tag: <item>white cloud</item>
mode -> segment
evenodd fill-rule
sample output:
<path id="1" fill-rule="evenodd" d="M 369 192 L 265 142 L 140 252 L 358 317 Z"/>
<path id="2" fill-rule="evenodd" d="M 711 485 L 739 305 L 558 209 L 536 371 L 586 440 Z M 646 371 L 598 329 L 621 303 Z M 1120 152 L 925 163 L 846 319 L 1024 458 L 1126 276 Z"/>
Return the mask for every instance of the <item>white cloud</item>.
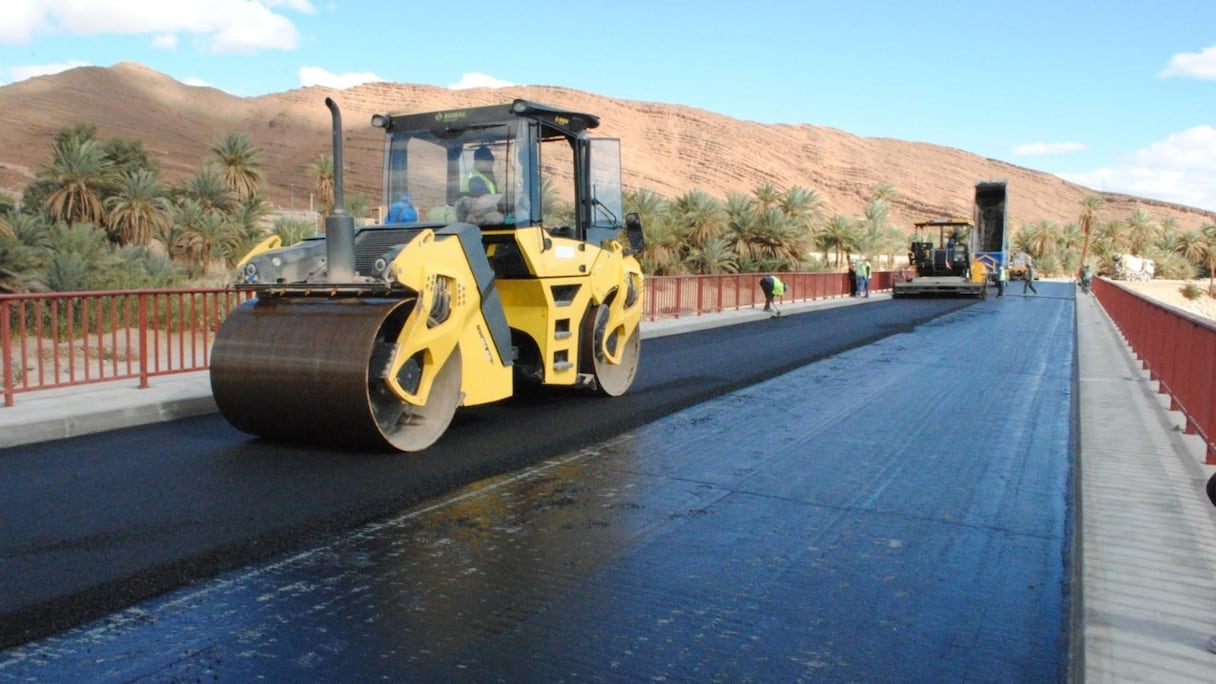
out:
<path id="1" fill-rule="evenodd" d="M 462 75 L 460 80 L 447 86 L 450 89 L 456 90 L 474 88 L 487 87 L 491 88 L 506 87 L 511 87 L 517 84 L 490 76 L 486 74 L 475 72 L 470 72 Z"/>
<path id="2" fill-rule="evenodd" d="M 317 86 L 323 86 L 338 89 L 344 89 L 367 83 L 386 82 L 386 79 L 372 72 L 349 72 L 341 74 L 335 74 L 319 67 L 300 67 L 299 72 L 299 79 L 302 87 Z"/>
<path id="3" fill-rule="evenodd" d="M 50 64 L 15 66 L 9 68 L 8 72 L 12 82 L 19 82 L 33 77 L 56 74 L 67 70 L 80 67 L 91 66 L 89 63 L 77 60 L 71 60 L 67 62 Z"/>
<path id="4" fill-rule="evenodd" d="M 110 34 L 123 35 L 151 35 L 156 45 L 163 45 L 166 37 L 186 34 L 194 36 L 205 51 L 216 53 L 247 53 L 265 49 L 294 49 L 301 40 L 293 22 L 275 8 L 284 8 L 295 12 L 314 13 L 309 0 L 210 0 L 206 2 L 167 2 L 163 0 L 7 0 L 0 28 L 0 44 L 22 44 L 30 42 L 37 33 L 49 33 L 85 36 Z"/>
<path id="5" fill-rule="evenodd" d="M 186 85 L 196 87 L 205 87 L 214 88 L 215 86 L 198 77 L 188 77 L 181 81 Z"/>
<path id="6" fill-rule="evenodd" d="M 11 44 L 27 44 L 32 40 L 33 34 L 44 29 L 46 25 L 44 17 L 45 13 L 38 2 L 31 0 L 10 0 L 3 11 L 4 19 L 0 23 L 0 45 Z"/>
<path id="7" fill-rule="evenodd" d="M 163 34 L 153 38 L 152 46 L 159 49 L 173 50 L 177 47 L 178 41 L 176 34 Z"/>
<path id="8" fill-rule="evenodd" d="M 1192 77 L 1202 79 L 1216 79 L 1216 46 L 1211 46 L 1203 49 L 1200 53 L 1182 53 L 1176 54 L 1172 57 L 1168 66 L 1159 73 L 1159 77 L 1170 77 L 1175 76 Z"/>
<path id="9" fill-rule="evenodd" d="M 1057 174 L 1066 179 L 1099 191 L 1114 192 L 1157 199 L 1216 212 L 1216 129 L 1208 125 L 1199 125 L 1169 136 L 1135 152 L 1124 165 L 1099 169 L 1085 173 Z"/>
<path id="10" fill-rule="evenodd" d="M 1082 151 L 1086 149 L 1085 144 L 1075 142 L 1047 143 L 1049 142 L 1035 142 L 1015 146 L 1012 153 L 1019 156 L 1028 155 L 1049 155 L 1062 154 Z"/>
<path id="11" fill-rule="evenodd" d="M 265 0 L 265 4 L 270 7 L 286 7 L 299 12 L 309 14 L 315 14 L 315 10 L 312 6 L 310 0 Z"/>

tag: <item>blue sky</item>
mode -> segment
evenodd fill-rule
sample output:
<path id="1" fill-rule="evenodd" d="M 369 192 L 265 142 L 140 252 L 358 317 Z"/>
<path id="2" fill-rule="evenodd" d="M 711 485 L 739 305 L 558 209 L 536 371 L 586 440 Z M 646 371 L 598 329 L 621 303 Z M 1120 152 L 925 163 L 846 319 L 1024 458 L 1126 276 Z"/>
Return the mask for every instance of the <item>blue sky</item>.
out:
<path id="1" fill-rule="evenodd" d="M 168 0 L 8 0 L 0 14 L 0 85 L 77 66 L 137 62 L 186 83 L 216 87 L 238 96 L 255 96 L 312 85 L 347 87 L 371 80 L 453 87 L 520 84 L 560 86 L 623 99 L 688 105 L 744 120 L 832 127 L 861 136 L 894 138 L 942 145 L 1054 174 L 1094 189 L 1145 196 L 1216 211 L 1216 3 L 1211 0 L 855 0 L 767 0 L 708 2 L 617 0 L 613 3 L 503 2 L 376 2 L 329 0 L 214 0 L 179 3 Z"/>

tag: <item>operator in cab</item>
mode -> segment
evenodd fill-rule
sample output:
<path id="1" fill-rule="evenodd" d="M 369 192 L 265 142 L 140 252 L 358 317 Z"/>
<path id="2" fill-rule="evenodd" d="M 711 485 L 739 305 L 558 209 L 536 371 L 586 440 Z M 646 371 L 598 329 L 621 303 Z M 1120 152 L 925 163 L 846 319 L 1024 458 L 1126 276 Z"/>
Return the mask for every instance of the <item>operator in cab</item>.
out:
<path id="1" fill-rule="evenodd" d="M 498 192 L 493 170 L 494 158 L 492 151 L 487 147 L 483 145 L 474 150 L 474 165 L 463 181 L 462 193 L 474 197 L 478 197 L 488 194 L 494 194 Z"/>

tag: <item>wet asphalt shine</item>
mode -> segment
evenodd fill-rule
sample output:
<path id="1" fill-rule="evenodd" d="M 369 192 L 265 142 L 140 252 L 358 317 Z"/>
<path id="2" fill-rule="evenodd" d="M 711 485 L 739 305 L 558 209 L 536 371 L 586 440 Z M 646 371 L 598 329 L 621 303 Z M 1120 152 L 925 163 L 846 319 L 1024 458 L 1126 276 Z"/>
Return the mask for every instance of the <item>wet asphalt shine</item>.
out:
<path id="1" fill-rule="evenodd" d="M 1033 298 L 885 301 L 648 340 L 635 390 L 613 401 L 545 392 L 461 415 L 435 449 L 416 456 L 325 452 L 249 439 L 215 416 L 13 449 L 0 460 L 1 606 L 7 650 L 0 651 L 0 682 L 11 681 L 710 681 L 1059 682 L 1066 674 L 1075 348 L 1072 287 L 1044 282 Z"/>

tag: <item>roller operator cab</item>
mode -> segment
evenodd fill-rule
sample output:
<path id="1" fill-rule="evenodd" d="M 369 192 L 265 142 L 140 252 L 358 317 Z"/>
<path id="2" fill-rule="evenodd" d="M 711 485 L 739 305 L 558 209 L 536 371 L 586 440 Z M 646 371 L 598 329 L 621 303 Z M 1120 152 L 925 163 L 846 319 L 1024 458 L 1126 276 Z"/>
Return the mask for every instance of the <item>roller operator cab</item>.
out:
<path id="1" fill-rule="evenodd" d="M 238 264 L 236 286 L 257 296 L 233 311 L 217 334 L 212 354 L 211 383 L 218 408 L 235 427 L 252 434 L 290 440 L 413 451 L 424 449 L 443 436 L 457 408 L 510 398 L 517 383 L 586 388 L 608 396 L 622 395 L 632 384 L 640 359 L 643 280 L 636 254 L 642 247 L 642 228 L 635 215 L 623 215 L 619 140 L 589 137 L 599 118 L 522 100 L 500 105 L 417 114 L 375 115 L 371 124 L 385 131 L 384 224 L 357 228 L 342 211 L 341 117 L 337 105 L 327 99 L 334 123 L 335 211 L 326 218 L 325 235 L 286 248 L 270 237 Z"/>

